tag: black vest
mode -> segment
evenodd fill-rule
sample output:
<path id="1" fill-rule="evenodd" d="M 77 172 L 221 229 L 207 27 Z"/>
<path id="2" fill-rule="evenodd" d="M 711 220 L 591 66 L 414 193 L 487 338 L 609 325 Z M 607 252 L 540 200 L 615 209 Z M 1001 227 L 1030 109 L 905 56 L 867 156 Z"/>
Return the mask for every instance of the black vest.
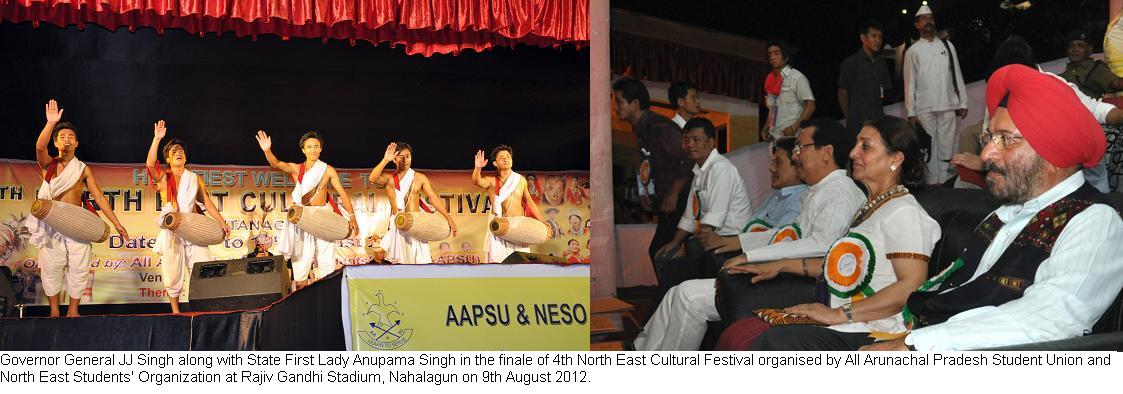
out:
<path id="1" fill-rule="evenodd" d="M 1111 205 L 1099 193 L 1087 183 L 1082 187 L 1039 211 L 1006 249 L 991 268 L 973 281 L 968 282 L 977 270 L 983 255 L 1004 223 L 993 213 L 976 228 L 960 258 L 940 285 L 939 290 L 952 289 L 946 292 L 934 291 L 918 291 L 910 295 L 907 301 L 905 316 L 911 317 L 914 328 L 941 323 L 958 313 L 983 306 L 997 306 L 1021 297 L 1025 289 L 1032 285 L 1039 265 L 1050 256 L 1054 243 L 1071 219 L 1092 205 L 1098 203 Z"/>

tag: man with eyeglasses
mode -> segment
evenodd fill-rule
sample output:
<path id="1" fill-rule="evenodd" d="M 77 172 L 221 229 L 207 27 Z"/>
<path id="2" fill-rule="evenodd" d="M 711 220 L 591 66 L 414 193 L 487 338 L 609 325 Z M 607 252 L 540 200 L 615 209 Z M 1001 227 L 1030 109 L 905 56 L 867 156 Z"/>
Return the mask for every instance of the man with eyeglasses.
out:
<path id="1" fill-rule="evenodd" d="M 727 262 L 726 266 L 747 263 L 758 263 L 790 258 L 797 259 L 823 256 L 831 243 L 846 233 L 855 214 L 866 199 L 864 194 L 846 173 L 849 153 L 855 142 L 854 136 L 835 120 L 824 118 L 814 118 L 801 125 L 791 157 L 796 164 L 796 173 L 799 179 L 809 186 L 801 198 L 800 211 L 795 223 L 784 225 L 779 223 L 774 230 L 759 232 L 743 232 L 735 237 L 719 237 L 718 242 L 706 241 L 705 247 L 720 253 L 745 251 Z M 684 282 L 669 291 L 635 342 L 636 350 L 698 350 L 707 329 L 707 322 L 720 320 L 715 300 L 715 279 L 697 279 Z M 768 295 L 769 300 L 751 300 L 755 302 L 791 305 L 804 302 L 808 294 L 779 291 Z M 798 239 L 781 242 L 773 242 L 782 230 L 798 234 Z M 747 274 L 743 280 L 751 280 Z"/>
<path id="2" fill-rule="evenodd" d="M 1084 106 L 1101 125 L 1118 125 L 1123 124 L 1123 109 L 1117 108 L 1113 105 L 1089 96 L 1077 85 L 1062 78 L 1056 74 L 1041 71 L 1033 51 L 1025 40 L 1017 36 L 1011 36 L 1001 44 L 996 51 L 993 62 L 996 68 L 1011 64 L 1018 64 L 1037 69 L 1045 74 L 1065 82 L 1073 91 Z M 980 135 L 978 146 L 969 148 L 952 156 L 950 163 L 978 172 L 983 170 L 984 163 L 977 153 L 990 140 Z M 1083 170 L 1086 181 L 1102 193 L 1110 190 L 1107 169 L 1103 159 L 1098 165 Z M 989 125 L 989 116 L 984 114 L 983 126 L 984 132 Z"/>
<path id="3" fill-rule="evenodd" d="M 1064 82 L 1023 65 L 1008 65 L 997 70 L 988 81 L 985 101 L 992 120 L 982 154 L 989 194 L 1003 204 L 980 224 L 958 260 L 908 298 L 905 312 L 914 327 L 906 337 L 866 345 L 862 350 L 902 350 L 949 351 L 1005 346 L 1072 338 L 1089 332 L 1123 287 L 1123 242 L 1123 222 L 1118 211 L 1107 203 L 1103 195 L 1086 183 L 1080 168 L 1095 165 L 1104 153 L 1107 142 L 1099 125 Z M 805 341 L 797 350 L 853 350 L 844 345 Z M 756 341 L 758 350 L 771 350 L 767 333 Z M 793 338 L 784 338 L 790 351 Z"/>

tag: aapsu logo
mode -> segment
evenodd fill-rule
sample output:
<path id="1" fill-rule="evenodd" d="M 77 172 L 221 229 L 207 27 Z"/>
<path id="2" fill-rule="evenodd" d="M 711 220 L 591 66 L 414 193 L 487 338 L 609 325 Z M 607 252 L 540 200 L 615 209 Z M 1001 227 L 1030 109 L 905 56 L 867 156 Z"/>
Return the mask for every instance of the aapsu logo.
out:
<path id="1" fill-rule="evenodd" d="M 396 303 L 386 303 L 383 292 L 379 291 L 375 294 L 376 302 L 368 305 L 367 310 L 362 315 L 369 330 L 361 330 L 357 331 L 361 340 L 370 347 L 377 350 L 394 350 L 406 344 L 411 338 L 414 330 L 406 328 L 402 325 L 404 315 L 398 308 Z"/>

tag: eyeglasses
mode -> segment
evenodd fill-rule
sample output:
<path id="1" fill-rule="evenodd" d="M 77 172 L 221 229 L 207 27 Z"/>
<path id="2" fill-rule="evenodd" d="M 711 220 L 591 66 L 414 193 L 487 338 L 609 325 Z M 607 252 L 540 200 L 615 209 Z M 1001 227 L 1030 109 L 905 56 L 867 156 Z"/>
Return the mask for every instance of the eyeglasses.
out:
<path id="1" fill-rule="evenodd" d="M 989 143 L 993 143 L 997 149 L 1004 150 L 1014 144 L 1019 140 L 1023 140 L 1024 136 L 1018 136 L 1007 134 L 992 134 L 986 131 L 982 131 L 979 136 L 979 144 L 984 147 Z"/>
<path id="2" fill-rule="evenodd" d="M 816 145 L 814 144 L 816 143 L 807 143 L 809 144 L 795 145 L 792 152 L 793 156 L 799 156 L 801 152 L 803 147 Z"/>

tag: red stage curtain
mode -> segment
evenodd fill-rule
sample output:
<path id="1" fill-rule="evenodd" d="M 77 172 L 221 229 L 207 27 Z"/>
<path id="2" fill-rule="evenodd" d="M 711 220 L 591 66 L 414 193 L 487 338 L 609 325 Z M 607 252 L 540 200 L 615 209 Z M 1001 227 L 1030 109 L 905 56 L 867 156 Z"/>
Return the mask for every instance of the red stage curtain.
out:
<path id="1" fill-rule="evenodd" d="M 131 31 L 139 27 L 150 27 L 162 33 L 164 29 L 177 28 L 196 34 L 232 32 L 240 37 L 273 34 L 286 39 L 290 37 L 360 40 L 404 46 L 407 54 L 456 54 L 465 49 L 481 51 L 497 46 L 511 46 L 522 44 L 551 47 L 567 44 L 582 46 L 588 43 L 588 0 L 0 0 L 0 20 L 16 22 L 48 23 L 62 27 L 76 25 L 81 29 L 86 24 L 94 24 L 114 30 L 126 25 Z"/>

